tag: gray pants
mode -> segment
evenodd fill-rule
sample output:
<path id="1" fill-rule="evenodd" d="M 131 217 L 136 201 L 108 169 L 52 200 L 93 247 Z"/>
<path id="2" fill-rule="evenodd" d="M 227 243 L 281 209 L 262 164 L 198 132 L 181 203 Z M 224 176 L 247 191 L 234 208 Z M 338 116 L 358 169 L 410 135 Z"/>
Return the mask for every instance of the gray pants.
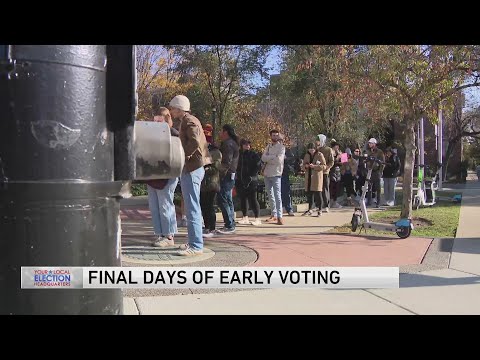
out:
<path id="1" fill-rule="evenodd" d="M 397 180 L 397 178 L 384 178 L 384 192 L 385 202 L 388 203 L 394 204 L 395 202 L 395 188 Z"/>

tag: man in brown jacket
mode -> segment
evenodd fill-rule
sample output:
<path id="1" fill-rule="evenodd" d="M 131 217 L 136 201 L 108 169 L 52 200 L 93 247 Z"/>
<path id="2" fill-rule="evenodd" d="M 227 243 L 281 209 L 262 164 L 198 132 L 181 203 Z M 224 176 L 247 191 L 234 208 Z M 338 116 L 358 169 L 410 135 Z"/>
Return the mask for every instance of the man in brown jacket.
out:
<path id="1" fill-rule="evenodd" d="M 203 253 L 202 215 L 200 204 L 200 187 L 205 173 L 204 166 L 210 163 L 209 157 L 208 146 L 202 126 L 199 120 L 190 114 L 190 103 L 188 98 L 182 95 L 177 95 L 169 103 L 170 111 L 173 118 L 181 120 L 180 127 L 180 137 L 185 153 L 185 163 L 181 179 L 182 194 L 185 204 L 185 209 L 187 220 L 188 243 L 180 247 L 179 255 L 186 256 L 193 256 Z"/>
<path id="2" fill-rule="evenodd" d="M 327 137 L 323 134 L 319 134 L 316 138 L 317 151 L 321 152 L 324 156 L 326 163 L 326 168 L 323 172 L 323 189 L 322 194 L 323 206 L 325 207 L 325 211 L 329 213 L 330 203 L 330 189 L 329 191 L 330 183 L 330 179 L 329 175 L 331 167 L 334 165 L 334 161 L 333 150 L 328 146 L 326 146 L 326 141 Z"/>

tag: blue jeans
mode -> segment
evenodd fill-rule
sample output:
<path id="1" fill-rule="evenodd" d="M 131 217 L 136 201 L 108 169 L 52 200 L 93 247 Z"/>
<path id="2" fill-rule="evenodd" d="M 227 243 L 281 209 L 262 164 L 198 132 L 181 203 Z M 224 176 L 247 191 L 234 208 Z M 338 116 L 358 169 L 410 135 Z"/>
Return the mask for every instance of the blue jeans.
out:
<path id="1" fill-rule="evenodd" d="M 282 212 L 281 186 L 281 176 L 276 176 L 274 177 L 265 177 L 265 184 L 267 192 L 269 198 L 269 202 L 271 210 L 271 217 L 282 218 Z"/>
<path id="2" fill-rule="evenodd" d="M 191 248 L 195 250 L 203 250 L 202 219 L 202 214 L 200 204 L 200 186 L 205 173 L 204 167 L 201 167 L 191 172 L 183 172 L 181 178 L 181 184 L 182 194 L 184 201 L 185 210 L 187 221 L 188 243 Z"/>
<path id="3" fill-rule="evenodd" d="M 287 175 L 283 175 L 281 179 L 281 193 L 282 203 L 285 208 L 286 212 L 289 213 L 293 211 L 291 195 L 291 186 L 289 180 L 289 176 Z"/>
<path id="4" fill-rule="evenodd" d="M 235 214 L 233 201 L 232 196 L 232 192 L 235 182 L 236 181 L 231 179 L 231 175 L 227 174 L 221 181 L 220 186 L 220 191 L 218 194 L 218 204 L 222 212 L 224 223 L 225 228 L 231 229 L 235 229 L 236 226 L 235 221 Z"/>
<path id="5" fill-rule="evenodd" d="M 173 202 L 175 189 L 179 178 L 169 179 L 169 180 L 163 189 L 159 190 L 147 185 L 149 208 L 152 216 L 152 220 L 155 234 L 164 236 L 173 235 L 177 232 L 177 227 L 175 207 Z"/>

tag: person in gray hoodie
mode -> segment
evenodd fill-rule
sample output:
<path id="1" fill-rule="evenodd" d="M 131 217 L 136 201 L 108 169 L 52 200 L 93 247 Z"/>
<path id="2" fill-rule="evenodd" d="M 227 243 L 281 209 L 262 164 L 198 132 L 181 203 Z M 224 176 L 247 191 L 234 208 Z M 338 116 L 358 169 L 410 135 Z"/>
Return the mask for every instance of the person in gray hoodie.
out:
<path id="1" fill-rule="evenodd" d="M 319 134 L 316 138 L 315 145 L 316 143 L 317 150 L 323 154 L 326 162 L 326 168 L 323 172 L 323 189 L 322 194 L 323 206 L 325 206 L 325 211 L 329 213 L 330 203 L 330 193 L 329 189 L 330 183 L 330 175 L 329 177 L 331 167 L 334 165 L 334 157 L 332 148 L 326 145 L 326 141 L 327 137 L 323 134 Z"/>

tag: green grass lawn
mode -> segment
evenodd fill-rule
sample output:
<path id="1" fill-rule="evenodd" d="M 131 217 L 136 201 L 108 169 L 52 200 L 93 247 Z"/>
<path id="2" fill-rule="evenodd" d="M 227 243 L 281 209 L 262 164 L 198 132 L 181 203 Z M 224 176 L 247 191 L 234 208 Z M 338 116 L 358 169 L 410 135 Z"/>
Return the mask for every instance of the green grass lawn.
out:
<path id="1" fill-rule="evenodd" d="M 439 201 L 432 207 L 419 208 L 418 210 L 413 210 L 413 219 L 414 229 L 411 236 L 438 237 L 455 237 L 458 224 L 460 209 L 460 204 L 447 201 Z M 375 211 L 369 212 L 369 217 L 371 221 L 386 223 L 392 223 L 398 220 L 400 216 L 400 206 L 395 206 L 383 211 Z M 332 229 L 331 232 L 342 233 L 351 233 L 351 226 L 349 222 L 348 224 Z M 392 232 L 385 232 L 368 229 L 366 234 L 375 235 L 389 235 L 396 238 L 396 235 Z M 444 197 L 451 197 L 459 193 L 451 192 L 437 192 L 437 196 Z M 401 193 L 397 193 L 397 203 L 401 203 Z"/>

